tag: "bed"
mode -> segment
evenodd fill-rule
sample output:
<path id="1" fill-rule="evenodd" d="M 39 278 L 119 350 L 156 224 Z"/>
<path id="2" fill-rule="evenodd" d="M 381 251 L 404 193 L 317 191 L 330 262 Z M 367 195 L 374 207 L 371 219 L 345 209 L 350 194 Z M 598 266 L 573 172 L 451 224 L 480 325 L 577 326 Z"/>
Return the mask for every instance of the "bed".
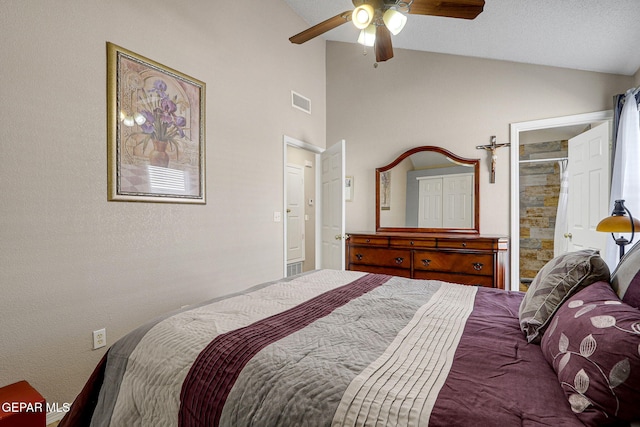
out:
<path id="1" fill-rule="evenodd" d="M 595 255 L 585 253 L 576 258 L 553 263 L 532 282 L 533 291 L 525 293 L 351 271 L 319 270 L 262 285 L 155 319 L 119 340 L 108 351 L 59 426 L 466 426 L 543 426 L 624 425 L 637 418 L 639 353 L 640 311 L 619 299 Z M 606 371 L 616 374 L 607 385 L 616 398 L 613 411 L 606 395 L 599 400 L 590 392 L 598 383 L 589 367 L 578 365 L 583 358 L 594 366 L 594 344 L 588 343 L 586 351 L 579 346 L 586 340 L 569 336 L 576 331 L 584 332 L 572 312 L 591 304 L 602 320 L 609 314 L 600 309 L 628 310 L 628 316 L 618 322 L 635 353 Z M 555 308 L 530 311 L 530 306 L 556 299 Z M 594 296 L 582 295 L 591 288 L 601 293 Z M 563 328 L 564 316 L 568 318 L 570 331 Z M 591 333 L 593 341 L 602 340 L 595 331 Z M 604 326 L 597 331 L 610 333 Z M 555 280 L 556 286 L 543 286 Z"/>

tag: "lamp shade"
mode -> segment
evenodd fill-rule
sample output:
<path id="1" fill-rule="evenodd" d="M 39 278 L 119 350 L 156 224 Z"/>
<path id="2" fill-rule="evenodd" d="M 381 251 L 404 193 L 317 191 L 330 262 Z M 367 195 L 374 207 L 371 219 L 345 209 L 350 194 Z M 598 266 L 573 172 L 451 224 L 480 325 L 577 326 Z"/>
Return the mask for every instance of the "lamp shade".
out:
<path id="1" fill-rule="evenodd" d="M 616 233 L 633 233 L 640 228 L 640 221 L 634 218 L 624 204 L 624 200 L 615 200 L 614 204 L 614 208 L 610 217 L 605 218 L 599 222 L 596 228 L 596 231 Z"/>
<path id="2" fill-rule="evenodd" d="M 388 9 L 383 16 L 383 20 L 386 26 L 393 35 L 396 35 L 400 33 L 404 27 L 407 21 L 407 17 L 405 15 L 394 9 Z"/>
<path id="3" fill-rule="evenodd" d="M 599 222 L 595 230 L 601 232 L 622 233 L 632 233 L 631 219 L 627 216 L 611 216 L 606 218 L 605 218 Z M 640 220 L 633 218 L 635 230 L 640 231 Z"/>
<path id="4" fill-rule="evenodd" d="M 374 15 L 374 11 L 373 7 L 369 4 L 362 4 L 354 9 L 352 15 L 352 21 L 356 28 L 361 29 L 365 29 L 373 21 Z"/>
<path id="5" fill-rule="evenodd" d="M 633 242 L 636 230 L 640 230 L 640 221 L 634 218 L 629 210 L 624 205 L 624 200 L 620 199 L 614 201 L 614 208 L 610 216 L 600 221 L 596 227 L 596 231 L 605 232 L 610 232 L 615 242 L 620 248 L 619 254 L 620 260 L 624 256 L 625 246 Z M 631 233 L 631 236 L 629 240 L 621 234 L 617 239 L 613 233 Z"/>
<path id="6" fill-rule="evenodd" d="M 358 40 L 357 40 L 359 44 L 370 47 L 374 46 L 376 37 L 376 27 L 373 23 L 366 28 L 361 30 Z"/>

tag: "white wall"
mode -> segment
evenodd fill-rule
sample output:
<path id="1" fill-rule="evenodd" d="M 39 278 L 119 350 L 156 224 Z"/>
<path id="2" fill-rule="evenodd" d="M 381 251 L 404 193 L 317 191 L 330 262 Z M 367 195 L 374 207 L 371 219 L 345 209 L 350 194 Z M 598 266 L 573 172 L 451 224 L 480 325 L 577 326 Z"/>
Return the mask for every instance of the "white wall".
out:
<path id="1" fill-rule="evenodd" d="M 326 128 L 325 101 L 325 43 L 319 40 L 300 46 L 290 44 L 287 38 L 308 26 L 281 0 L 265 0 L 257 2 L 140 0 L 81 1 L 77 0 L 40 1 L 2 0 L 0 7 L 0 94 L 1 147 L 0 152 L 0 289 L 0 387 L 25 378 L 51 402 L 71 402 L 105 351 L 91 351 L 91 331 L 105 326 L 110 343 L 144 321 L 166 311 L 282 276 L 282 223 L 273 223 L 273 212 L 283 210 L 283 134 L 324 147 Z M 203 206 L 172 204 L 107 202 L 106 132 L 106 40 L 206 82 L 207 205 Z M 312 99 L 313 116 L 291 108 L 290 89 Z"/>
<path id="2" fill-rule="evenodd" d="M 439 145 L 463 157 L 482 159 L 480 179 L 480 231 L 484 234 L 509 235 L 509 168 L 510 148 L 499 149 L 495 184 L 489 184 L 489 157 L 487 152 L 476 150 L 476 146 L 490 143 L 490 135 L 496 135 L 498 143 L 509 142 L 509 123 L 612 109 L 612 97 L 633 85 L 633 77 L 622 76 L 448 55 L 395 49 L 395 57 L 374 69 L 374 53 L 363 56 L 362 45 L 328 42 L 327 49 L 327 145 L 344 138 L 347 142 L 347 175 L 353 175 L 357 184 L 354 202 L 347 204 L 347 232 L 370 231 L 375 228 L 375 168 L 389 163 L 407 149 L 421 145 Z"/>

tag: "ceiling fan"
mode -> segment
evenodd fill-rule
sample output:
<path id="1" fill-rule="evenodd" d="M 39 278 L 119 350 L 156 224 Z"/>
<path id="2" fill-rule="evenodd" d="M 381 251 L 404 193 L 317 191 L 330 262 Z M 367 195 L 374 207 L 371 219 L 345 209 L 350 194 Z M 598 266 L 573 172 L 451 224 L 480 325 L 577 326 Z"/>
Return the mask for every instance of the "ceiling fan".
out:
<path id="1" fill-rule="evenodd" d="M 358 42 L 366 46 L 374 46 L 377 62 L 383 62 L 393 57 L 393 52 L 391 36 L 399 33 L 405 25 L 407 19 L 406 14 L 430 15 L 455 18 L 473 19 L 481 13 L 485 4 L 485 0 L 410 0 L 406 1 L 396 0 L 352 0 L 355 9 L 343 12 L 289 38 L 292 43 L 302 44 L 349 21 L 353 23 L 360 31 Z"/>

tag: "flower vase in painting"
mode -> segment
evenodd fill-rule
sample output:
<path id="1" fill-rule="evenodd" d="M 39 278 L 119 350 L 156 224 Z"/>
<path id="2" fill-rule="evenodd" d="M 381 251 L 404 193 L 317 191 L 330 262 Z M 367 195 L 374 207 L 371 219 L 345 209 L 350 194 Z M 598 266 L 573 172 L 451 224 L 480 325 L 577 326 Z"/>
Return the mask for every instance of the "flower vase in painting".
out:
<path id="1" fill-rule="evenodd" d="M 151 88 L 139 87 L 136 91 L 136 100 L 130 104 L 137 106 L 137 111 L 131 116 L 121 112 L 121 120 L 125 126 L 136 127 L 135 131 L 131 132 L 128 139 L 133 141 L 132 146 L 135 153 L 138 149 L 141 154 L 148 153 L 149 165 L 168 168 L 171 157 L 175 157 L 176 162 L 180 160 L 181 143 L 186 139 L 185 130 L 187 122 L 183 112 L 188 111 L 188 103 L 176 94 L 170 94 L 166 82 L 158 78 L 154 78 Z M 129 80 L 136 81 L 135 76 Z"/>

